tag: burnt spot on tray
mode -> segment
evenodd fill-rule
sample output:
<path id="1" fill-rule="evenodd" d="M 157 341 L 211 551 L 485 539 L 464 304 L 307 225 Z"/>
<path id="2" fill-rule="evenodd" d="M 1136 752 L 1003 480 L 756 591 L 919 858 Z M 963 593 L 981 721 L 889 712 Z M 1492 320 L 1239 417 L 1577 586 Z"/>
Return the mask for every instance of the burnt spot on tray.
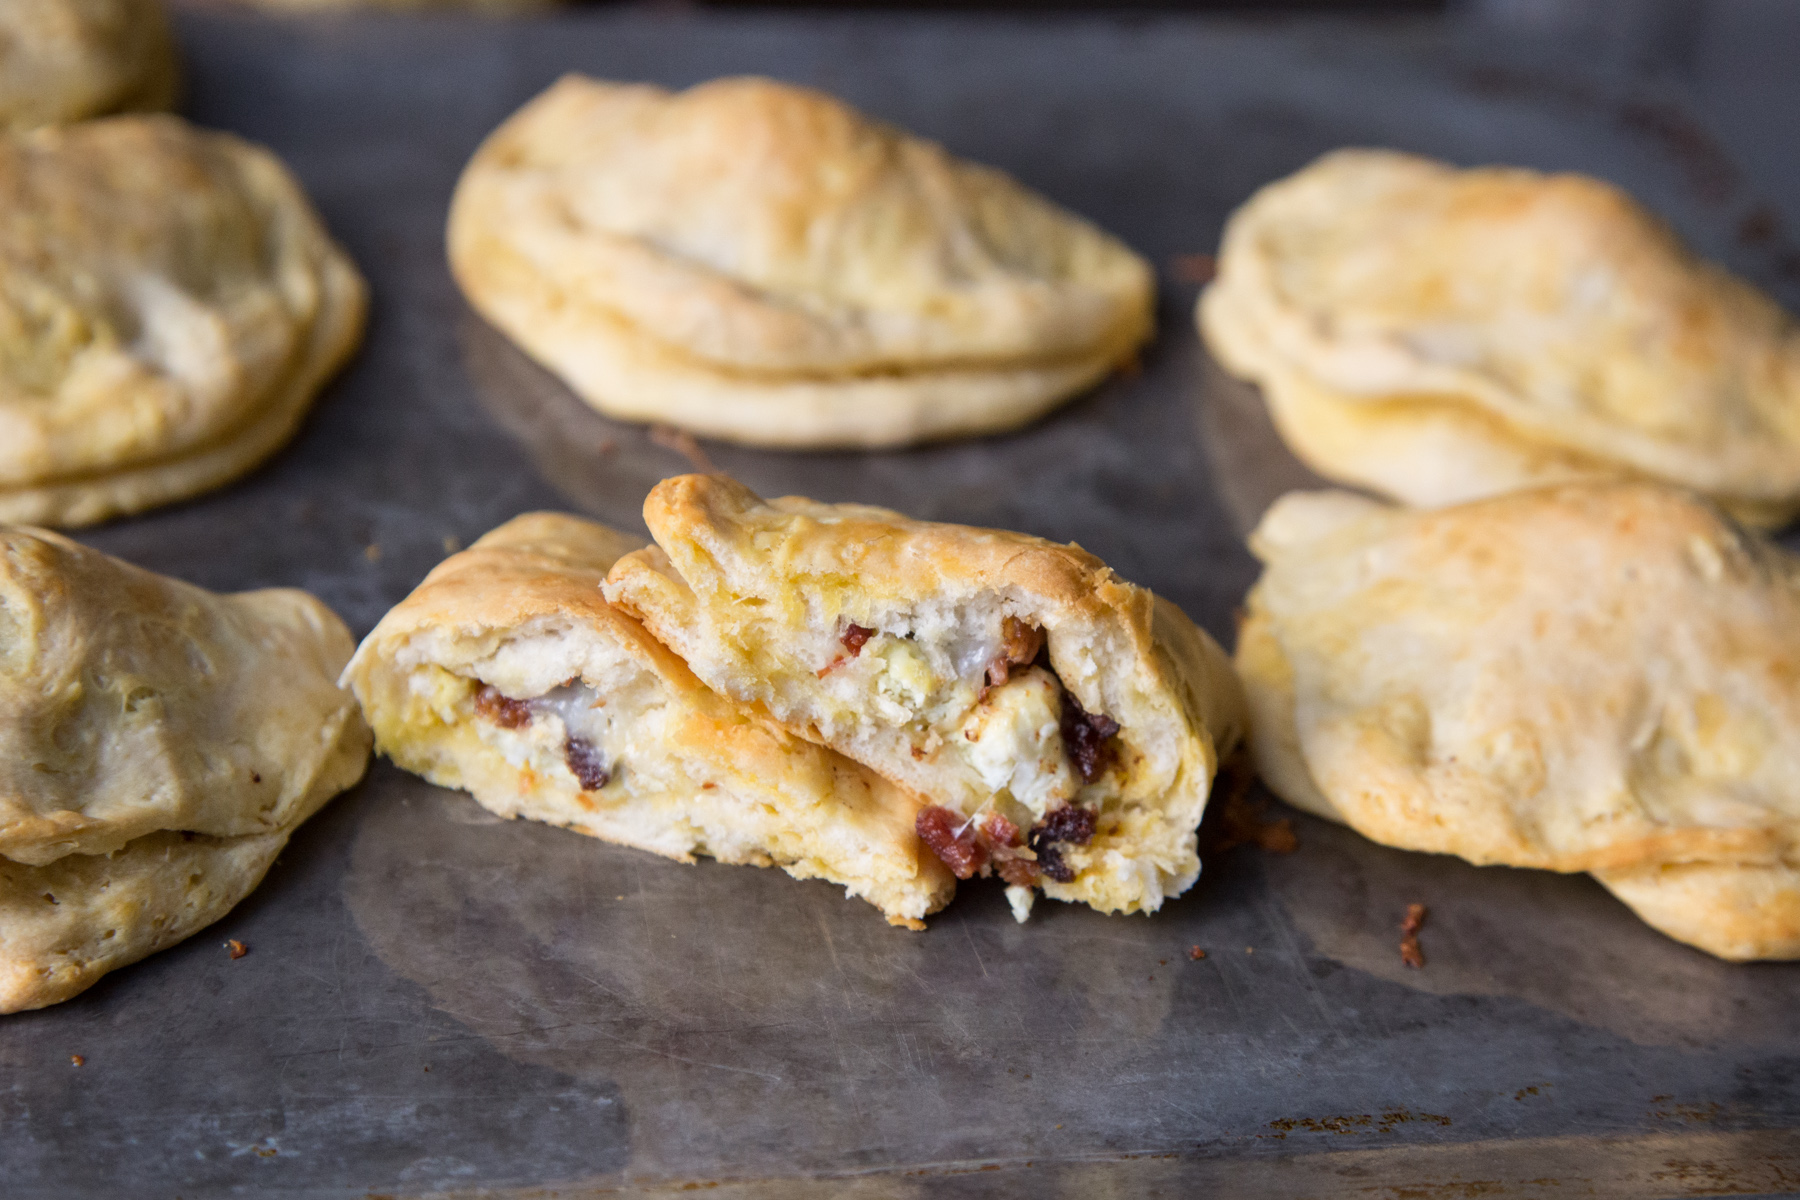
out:
<path id="1" fill-rule="evenodd" d="M 532 717 L 532 710 L 527 702 L 509 698 L 491 685 L 483 684 L 476 690 L 474 702 L 476 710 L 481 716 L 506 729 L 518 729 L 529 723 Z"/>
<path id="2" fill-rule="evenodd" d="M 586 739 L 573 735 L 567 735 L 564 745 L 564 759 L 571 773 L 576 777 L 584 791 L 597 791 L 607 786 L 611 778 L 611 772 L 598 747 Z"/>

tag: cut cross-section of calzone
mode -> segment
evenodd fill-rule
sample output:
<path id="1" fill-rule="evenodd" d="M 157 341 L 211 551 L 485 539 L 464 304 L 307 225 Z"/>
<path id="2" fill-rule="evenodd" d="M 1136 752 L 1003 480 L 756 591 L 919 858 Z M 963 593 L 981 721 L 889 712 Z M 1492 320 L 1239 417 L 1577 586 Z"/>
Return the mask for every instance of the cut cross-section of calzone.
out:
<path id="1" fill-rule="evenodd" d="M 1028 910 L 1034 888 L 1107 911 L 1151 911 L 1192 884 L 1199 873 L 1195 833 L 1218 762 L 1239 737 L 1242 699 L 1223 653 L 1172 604 L 1123 580 L 1082 549 L 1021 534 L 912 520 L 886 509 L 789 497 L 766 503 L 727 477 L 690 475 L 663 481 L 646 499 L 645 518 L 659 545 L 627 556 L 609 573 L 606 595 L 638 616 L 717 690 L 764 705 L 789 725 L 932 799 L 918 831 L 961 877 L 992 869 L 1012 885 L 1015 910 Z"/>
<path id="2" fill-rule="evenodd" d="M 438 566 L 366 639 L 345 675 L 375 728 L 378 748 L 401 766 L 443 786 L 462 788 L 499 816 L 532 818 L 685 862 L 702 853 L 726 862 L 779 866 L 797 878 L 823 878 L 876 905 L 892 923 L 923 929 L 922 918 L 950 900 L 955 881 L 914 833 L 920 800 L 841 756 L 789 733 L 758 709 L 713 693 L 633 619 L 607 603 L 600 590 L 607 568 L 642 542 L 578 517 L 539 512 L 515 518 Z"/>
<path id="3" fill-rule="evenodd" d="M 1251 594 L 1236 658 L 1251 703 L 1253 755 L 1266 782 L 1288 801 L 1394 847 L 1455 854 L 1476 863 L 1591 872 L 1657 929 L 1725 958 L 1800 958 L 1800 559 L 1741 530 L 1693 495 L 1649 484 L 1586 484 L 1531 490 L 1435 511 L 1399 510 L 1344 493 L 1292 493 L 1268 512 L 1252 541 L 1267 570 Z"/>
<path id="4" fill-rule="evenodd" d="M 348 629 L 318 601 L 302 591 L 274 589 L 223 596 L 138 569 L 45 531 L 0 527 L 0 1013 L 40 1007 L 76 995 L 106 972 L 179 941 L 220 917 L 255 887 L 294 828 L 363 775 L 371 738 L 351 695 L 335 683 L 354 646 Z"/>
<path id="5" fill-rule="evenodd" d="M 1778 525 L 1800 508 L 1800 328 L 1770 297 L 1686 248 L 1669 228 L 1622 191 L 1593 177 L 1494 167 L 1466 170 L 1392 151 L 1343 149 L 1258 192 L 1231 218 L 1223 238 L 1217 277 L 1201 298 L 1197 316 L 1209 347 L 1226 368 L 1259 384 L 1277 429 L 1296 454 L 1322 475 L 1429 508 L 1531 486 L 1583 480 L 1659 480 L 1703 492 L 1743 521 Z"/>
<path id="6" fill-rule="evenodd" d="M 873 447 L 1006 430 L 1034 419 L 1129 361 L 1153 329 L 1154 277 L 1147 263 L 1119 241 L 991 168 L 958 160 L 941 147 L 865 116 L 825 94 L 760 78 L 721 79 L 681 92 L 567 76 L 507 121 L 479 149 L 458 183 L 447 228 L 450 266 L 472 305 L 599 410 L 628 420 L 669 422 L 701 434 L 771 447 Z"/>
<path id="7" fill-rule="evenodd" d="M 291 438 L 320 387 L 351 353 L 362 333 L 366 287 L 353 265 L 329 237 L 294 178 L 270 152 L 230 135 L 199 130 L 173 117 L 125 116 L 0 137 L 0 520 L 75 527 L 193 495 L 239 477 Z"/>

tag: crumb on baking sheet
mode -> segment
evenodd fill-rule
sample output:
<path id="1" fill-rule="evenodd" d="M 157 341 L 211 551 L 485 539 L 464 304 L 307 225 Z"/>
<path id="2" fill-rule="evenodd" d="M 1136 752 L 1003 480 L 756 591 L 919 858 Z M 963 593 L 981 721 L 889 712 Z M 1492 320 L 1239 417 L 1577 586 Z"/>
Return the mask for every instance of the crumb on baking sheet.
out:
<path id="1" fill-rule="evenodd" d="M 249 951 L 247 944 L 237 939 L 229 939 L 223 944 L 228 950 L 231 960 L 236 960 L 245 956 Z"/>
<path id="2" fill-rule="evenodd" d="M 653 444 L 681 453 L 700 472 L 710 474 L 716 472 L 717 468 L 691 433 L 671 426 L 658 424 L 650 427 L 649 438 Z"/>
<path id="3" fill-rule="evenodd" d="M 1401 961 L 1408 967 L 1418 969 L 1425 965 L 1425 959 L 1417 935 L 1422 928 L 1428 914 L 1427 906 L 1419 903 L 1410 903 L 1400 928 L 1403 936 L 1400 946 Z"/>
<path id="4" fill-rule="evenodd" d="M 78 1054 L 74 1054 L 70 1056 L 71 1065 L 78 1067 L 83 1066 L 86 1061 L 85 1056 Z"/>
<path id="5" fill-rule="evenodd" d="M 1204 253 L 1180 253 L 1172 256 L 1169 261 L 1169 274 L 1176 282 L 1198 285 L 1210 283 L 1216 274 L 1217 264 L 1215 255 Z"/>
<path id="6" fill-rule="evenodd" d="M 1198 945 L 1195 945 L 1189 948 L 1188 957 L 1193 961 L 1197 961 L 1204 960 L 1207 956 L 1207 952 Z"/>

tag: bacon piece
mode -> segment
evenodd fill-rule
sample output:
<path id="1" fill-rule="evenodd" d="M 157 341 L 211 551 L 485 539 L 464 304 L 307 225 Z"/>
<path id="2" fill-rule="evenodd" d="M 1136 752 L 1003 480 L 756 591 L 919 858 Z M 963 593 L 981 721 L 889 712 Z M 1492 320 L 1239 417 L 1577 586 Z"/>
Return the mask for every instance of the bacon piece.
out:
<path id="1" fill-rule="evenodd" d="M 611 773 L 598 747 L 586 739 L 573 735 L 565 737 L 564 752 L 565 761 L 571 773 L 575 775 L 584 791 L 598 791 L 610 783 Z"/>
<path id="2" fill-rule="evenodd" d="M 916 818 L 915 829 L 918 836 L 939 857 L 958 879 L 970 879 L 987 864 L 988 851 L 975 834 L 974 824 L 955 812 L 941 806 L 931 805 L 921 809 Z"/>
<path id="3" fill-rule="evenodd" d="M 477 713 L 503 728 L 516 729 L 529 723 L 532 716 L 531 708 L 527 702 L 509 698 L 491 685 L 484 684 L 476 691 L 474 701 Z"/>
<path id="4" fill-rule="evenodd" d="M 1076 876 L 1074 870 L 1066 864 L 1056 845 L 1046 844 L 1037 849 L 1037 864 L 1042 872 L 1058 882 L 1067 883 L 1073 882 Z"/>
<path id="5" fill-rule="evenodd" d="M 1086 844 L 1091 840 L 1097 825 L 1096 814 L 1091 810 L 1070 803 L 1051 811 L 1032 831 L 1032 845 L 1058 843 Z"/>
<path id="6" fill-rule="evenodd" d="M 874 636 L 875 630 L 863 627 L 851 622 L 840 637 L 840 642 L 850 653 L 852 657 L 859 655 L 861 650 L 870 638 Z"/>
<path id="7" fill-rule="evenodd" d="M 996 867 L 997 872 L 1006 883 L 1013 886 L 1036 887 L 1041 881 L 1042 869 L 1036 860 L 1010 857 L 998 860 Z"/>
<path id="8" fill-rule="evenodd" d="M 1400 927 L 1403 937 L 1400 946 L 1401 959 L 1406 966 L 1421 970 L 1425 964 L 1425 959 L 1417 936 L 1425 921 L 1428 911 L 1424 904 L 1413 903 L 1408 906 L 1406 915 Z"/>
<path id="9" fill-rule="evenodd" d="M 1001 650 L 987 666 L 984 686 L 981 698 L 985 699 L 986 692 L 1007 682 L 1014 667 L 1028 665 L 1035 660 L 1043 648 L 1045 636 L 1041 628 L 1027 624 L 1016 617 L 1008 616 L 1003 619 Z"/>
<path id="10" fill-rule="evenodd" d="M 1110 741 L 1121 729 L 1114 720 L 1102 714 L 1091 714 L 1085 711 L 1072 693 L 1063 691 L 1060 726 L 1067 752 L 1083 781 L 1091 784 L 1102 776 L 1115 757 L 1116 748 Z"/>

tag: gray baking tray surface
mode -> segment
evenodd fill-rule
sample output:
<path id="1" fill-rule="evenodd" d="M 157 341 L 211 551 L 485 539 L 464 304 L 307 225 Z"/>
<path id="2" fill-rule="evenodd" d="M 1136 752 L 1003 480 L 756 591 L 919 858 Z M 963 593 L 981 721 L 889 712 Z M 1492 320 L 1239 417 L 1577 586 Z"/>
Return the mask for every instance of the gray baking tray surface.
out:
<path id="1" fill-rule="evenodd" d="M 382 763 L 299 832 L 263 887 L 215 927 L 51 1009 L 0 1020 L 0 1196 L 88 1197 L 714 1194 L 747 1197 L 986 1195 L 1459 1197 L 1774 1194 L 1800 1187 L 1800 965 L 1728 966 L 1658 936 L 1590 881 L 1396 852 L 1296 814 L 1297 851 L 1215 850 L 1197 887 L 1153 917 L 1112 917 L 1049 902 L 1017 926 L 995 882 L 969 884 L 923 935 L 894 929 L 834 888 L 752 868 L 675 864 L 536 824 L 508 823 Z M 1164 268 L 1160 337 L 1137 370 L 1020 434 L 893 454 L 799 456 L 703 444 L 704 454 L 766 495 L 796 492 L 1079 541 L 1231 643 L 1233 611 L 1256 574 L 1240 535 L 1273 495 L 1308 478 L 1272 439 L 1253 396 L 1212 369 L 1191 329 L 1193 255 L 1214 249 L 1224 216 L 1254 188 L 1346 142 L 1593 172 L 1625 184 L 1693 240 L 1794 305 L 1795 87 L 1781 62 L 1796 38 L 1743 23 L 1778 6 L 1640 6 L 1680 17 L 1648 24 L 1615 5 L 1611 41 L 1544 4 L 1492 4 L 1492 16 L 1371 20 L 595 8 L 511 22 L 445 17 L 282 20 L 205 8 L 180 16 L 192 118 L 267 142 L 293 165 L 374 285 L 369 341 L 290 447 L 243 482 L 201 500 L 84 533 L 101 549 L 219 590 L 294 584 L 321 594 L 361 635 L 451 548 L 526 509 L 567 507 L 634 529 L 647 487 L 692 466 L 681 451 L 595 415 L 468 312 L 446 273 L 440 236 L 453 180 L 482 135 L 566 69 L 677 85 L 748 70 L 814 84 L 1010 172 L 1124 237 Z M 1401 964 L 1398 923 L 1410 902 L 1429 905 L 1422 971 Z"/>

